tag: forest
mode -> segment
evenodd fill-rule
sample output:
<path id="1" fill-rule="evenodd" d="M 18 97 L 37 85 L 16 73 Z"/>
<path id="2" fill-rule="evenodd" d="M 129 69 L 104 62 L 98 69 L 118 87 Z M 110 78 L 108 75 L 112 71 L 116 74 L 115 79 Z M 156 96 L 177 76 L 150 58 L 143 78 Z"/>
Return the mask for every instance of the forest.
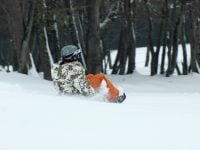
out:
<path id="1" fill-rule="evenodd" d="M 8 66 L 12 66 L 14 71 L 27 74 L 29 69 L 34 65 L 38 73 L 43 71 L 45 79 L 51 80 L 50 68 L 53 63 L 57 62 L 60 58 L 60 51 L 63 46 L 72 44 L 78 46 L 82 51 L 82 61 L 85 65 L 87 73 L 97 73 L 101 72 L 105 73 L 108 67 L 112 69 L 112 74 L 132 74 L 137 67 L 135 63 L 137 47 L 147 47 L 145 67 L 150 67 L 150 75 L 153 76 L 158 74 L 162 74 L 167 77 L 172 76 L 175 72 L 179 75 L 186 75 L 191 72 L 200 73 L 200 0 L 1 0 L 0 11 L 0 66 L 7 67 L 7 71 L 10 71 Z M 113 66 L 111 62 L 110 52 L 114 49 L 118 51 Z M 183 60 L 181 65 L 177 63 L 177 55 L 181 51 Z M 190 49 L 185 48 L 187 44 L 190 44 Z"/>

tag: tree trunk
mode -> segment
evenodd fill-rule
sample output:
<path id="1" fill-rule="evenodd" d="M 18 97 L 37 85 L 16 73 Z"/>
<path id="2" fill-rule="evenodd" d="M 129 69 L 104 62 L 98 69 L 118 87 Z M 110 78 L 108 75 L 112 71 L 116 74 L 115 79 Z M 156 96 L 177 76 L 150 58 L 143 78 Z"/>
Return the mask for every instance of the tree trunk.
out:
<path id="1" fill-rule="evenodd" d="M 33 25 L 33 20 L 35 8 L 35 2 L 34 0 L 32 6 L 29 11 L 31 11 L 25 20 L 29 20 L 29 21 L 25 27 L 25 33 L 24 38 L 22 42 L 22 48 L 20 56 L 19 65 L 19 72 L 27 74 L 28 70 L 29 61 L 30 41 L 32 34 L 31 36 Z"/>
<path id="2" fill-rule="evenodd" d="M 99 18 L 99 9 L 101 1 L 102 0 L 87 0 L 87 6 L 88 4 L 87 13 L 87 20 L 88 18 L 87 27 L 87 38 L 86 42 L 87 56 L 86 65 L 87 63 L 87 72 L 96 74 L 101 72 L 102 65 L 101 67 L 102 61 L 102 53 L 100 47 L 100 37 Z"/>
<path id="3" fill-rule="evenodd" d="M 149 47 L 147 47 L 145 61 L 145 67 L 148 67 L 150 58 L 150 52 Z"/>
<path id="4" fill-rule="evenodd" d="M 70 0 L 70 7 L 72 18 L 75 31 L 76 34 L 77 44 L 81 51 L 81 60 L 83 65 L 86 70 L 87 70 L 86 64 L 85 61 L 84 52 L 83 54 L 84 41 L 82 39 L 84 38 L 80 38 L 83 36 L 79 33 L 81 33 L 80 30 L 81 26 L 79 26 L 79 28 L 78 29 L 78 25 L 80 25 L 80 23 L 81 22 L 77 23 L 77 19 L 80 19 L 76 17 L 75 18 L 74 9 L 74 5 L 72 0 Z"/>
<path id="5" fill-rule="evenodd" d="M 165 72 L 165 64 L 166 50 L 168 38 L 169 35 L 168 35 L 169 19 L 169 13 L 168 0 L 165 0 L 165 7 L 164 11 L 165 9 L 163 16 L 164 14 L 164 22 L 163 33 L 164 31 L 163 35 L 164 33 L 163 38 L 163 46 L 162 51 L 163 49 L 162 53 L 161 64 L 160 70 L 160 74 L 164 74 Z"/>
<path id="6" fill-rule="evenodd" d="M 128 67 L 127 74 L 129 74 L 133 73 L 135 69 L 135 64 L 136 66 L 135 62 L 136 54 L 136 42 L 135 27 L 135 16 L 136 2 L 134 1 L 131 6 L 131 0 L 129 0 L 129 6 L 130 6 L 128 10 L 129 14 L 128 16 L 129 22 L 129 30 L 130 30 L 129 34 L 130 38 L 128 50 L 128 59 L 129 57 L 128 62 L 129 60 L 128 64 Z"/>
<path id="7" fill-rule="evenodd" d="M 136 41 L 135 36 L 134 18 L 135 13 L 133 9 L 133 7 L 130 0 L 122 0 L 120 4 L 120 17 L 121 25 L 119 43 L 118 50 L 118 54 L 113 68 L 113 72 L 111 73 L 115 74 L 117 73 L 122 74 L 129 73 L 127 74 L 133 73 L 133 72 L 135 69 L 135 54 L 136 48 L 135 50 Z M 127 73 L 126 71 L 127 60 L 128 60 L 128 64 Z"/>
<path id="8" fill-rule="evenodd" d="M 155 67 L 156 69 L 156 62 L 154 48 L 153 46 L 152 33 L 153 28 L 152 23 L 152 18 L 150 12 L 150 5 L 151 5 L 149 1 L 150 0 L 144 0 L 145 4 L 145 8 L 147 13 L 148 29 L 148 47 L 151 54 L 151 74 L 150 72 L 151 76 L 152 76 L 156 74 Z"/>
<path id="9" fill-rule="evenodd" d="M 171 70 L 170 74 L 173 74 L 174 72 L 174 70 L 178 64 L 177 63 L 178 50 L 179 32 L 180 18 L 178 18 L 176 22 L 175 28 L 174 31 L 173 46 L 172 61 Z"/>
<path id="10" fill-rule="evenodd" d="M 185 18 L 186 20 L 185 11 L 185 3 L 183 3 L 181 4 L 181 8 L 182 14 L 181 12 L 182 22 L 180 26 L 181 30 L 180 28 L 181 31 L 180 36 L 181 42 L 183 53 L 183 61 L 182 66 L 183 72 L 182 70 L 183 74 L 183 75 L 187 75 L 188 73 L 188 68 L 187 57 L 186 42 L 186 36 L 185 29 L 186 25 Z"/>
<path id="11" fill-rule="evenodd" d="M 197 61 L 196 57 L 198 49 L 198 40 L 197 42 L 198 38 L 197 35 L 198 33 L 196 23 L 198 20 L 199 19 L 195 16 L 197 15 L 196 13 L 197 9 L 196 11 L 195 6 L 196 3 L 194 2 L 192 6 L 190 8 L 190 35 L 191 51 L 191 58 L 190 67 L 192 72 L 200 73 L 199 72 L 197 66 Z"/>
<path id="12" fill-rule="evenodd" d="M 173 39 L 177 36 L 173 34 L 176 34 L 177 20 L 176 22 L 177 18 L 177 0 L 174 0 L 173 4 L 173 8 L 171 12 L 171 21 L 169 22 L 170 32 L 169 31 L 170 35 L 169 34 L 170 38 L 168 44 L 168 67 L 166 72 L 166 76 L 168 77 L 173 73 L 174 67 L 175 66 L 172 66 L 173 63 L 172 60 L 173 62 L 172 58 L 173 48 L 174 50 L 176 49 L 175 46 L 176 48 L 175 42 L 176 44 L 176 39 Z M 173 47 L 174 45 L 175 47 Z"/>
<path id="13" fill-rule="evenodd" d="M 167 5 L 166 1 L 163 3 L 161 16 L 160 27 L 158 35 L 158 39 L 157 44 L 155 55 L 155 73 L 157 74 L 159 62 L 159 57 L 160 49 L 163 38 L 164 28 L 166 20 L 166 17 L 165 17 L 167 9 L 166 10 L 166 5 Z"/>

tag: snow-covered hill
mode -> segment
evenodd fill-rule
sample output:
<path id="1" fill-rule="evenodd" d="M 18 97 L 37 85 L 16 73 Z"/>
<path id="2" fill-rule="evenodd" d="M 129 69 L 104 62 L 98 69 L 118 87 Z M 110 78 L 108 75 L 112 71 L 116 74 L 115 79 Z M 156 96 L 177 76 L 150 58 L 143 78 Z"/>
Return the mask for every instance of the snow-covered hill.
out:
<path id="1" fill-rule="evenodd" d="M 166 78 L 161 76 L 157 76 L 153 77 L 137 74 L 125 76 L 107 76 L 115 83 L 125 89 L 127 96 L 126 101 L 122 104 L 112 104 L 103 102 L 99 95 L 88 98 L 81 96 L 59 96 L 53 87 L 52 83 L 41 79 L 14 73 L 9 73 L 0 72 L 0 150 L 70 150 L 134 150 L 173 150 L 200 150 L 200 88 L 200 76 L 195 74 L 187 76 Z"/>
<path id="2" fill-rule="evenodd" d="M 173 76 L 169 78 L 162 76 L 157 76 L 151 77 L 145 74 L 147 71 L 143 67 L 143 62 L 137 69 L 138 72 L 132 75 L 121 76 L 115 75 L 108 75 L 108 77 L 118 86 L 125 90 L 127 97 L 126 101 L 121 104 L 113 104 L 104 102 L 102 97 L 98 94 L 92 97 L 74 96 L 62 96 L 58 95 L 50 81 L 46 81 L 41 79 L 16 73 L 6 73 L 0 70 L 0 150 L 200 150 L 200 75 L 196 74 L 191 74 L 187 76 Z"/>

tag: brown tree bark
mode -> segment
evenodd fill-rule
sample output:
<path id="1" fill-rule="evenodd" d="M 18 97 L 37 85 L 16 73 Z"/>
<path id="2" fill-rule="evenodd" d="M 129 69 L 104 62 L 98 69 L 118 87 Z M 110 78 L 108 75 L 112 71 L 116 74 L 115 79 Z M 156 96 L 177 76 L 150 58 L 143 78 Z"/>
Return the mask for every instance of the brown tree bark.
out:
<path id="1" fill-rule="evenodd" d="M 29 5 L 33 5 L 27 10 L 31 12 L 28 13 L 29 15 L 22 14 L 24 15 L 24 24 L 27 24 L 24 27 L 24 38 L 22 40 L 21 52 L 19 58 L 20 56 L 19 61 L 19 72 L 27 74 L 29 66 L 29 59 L 30 45 L 30 41 L 32 32 L 33 24 L 33 20 L 35 8 L 35 2 L 34 0 L 32 4 L 26 4 Z M 23 12 L 26 13 L 27 13 L 27 11 Z M 26 7 L 25 9 L 27 9 Z"/>
<path id="2" fill-rule="evenodd" d="M 86 57 L 87 71 L 88 73 L 92 73 L 97 74 L 95 73 L 100 73 L 102 68 L 102 53 L 100 47 L 100 37 L 99 18 L 99 10 L 101 2 L 101 0 L 87 0 L 87 28 L 86 47 L 87 53 Z"/>
<path id="3" fill-rule="evenodd" d="M 161 62 L 160 73 L 163 74 L 165 73 L 165 67 L 164 69 L 165 65 L 165 56 L 166 58 L 165 54 L 166 56 L 167 41 L 169 41 L 168 32 L 169 34 L 168 30 L 169 26 L 169 13 L 168 0 L 165 0 L 165 6 L 163 14 L 164 16 L 164 22 L 163 33 L 164 31 L 163 36 L 163 42 L 162 55 Z"/>
<path id="4" fill-rule="evenodd" d="M 183 51 L 183 56 L 182 69 L 182 73 L 183 75 L 187 75 L 188 73 L 188 67 L 187 56 L 186 41 L 186 34 L 185 30 L 186 26 L 186 13 L 185 15 L 186 11 L 185 13 L 186 9 L 186 2 L 184 1 L 182 1 L 181 6 L 181 15 L 182 21 L 180 25 L 180 31 L 181 29 L 180 33 L 181 31 L 180 35 L 180 39 Z"/>
<path id="5" fill-rule="evenodd" d="M 156 74 L 156 59 L 155 55 L 156 57 L 155 53 L 156 54 L 154 50 L 152 36 L 153 28 L 152 21 L 152 17 L 150 13 L 151 13 L 150 10 L 150 4 L 149 0 L 144 0 L 145 7 L 147 15 L 148 31 L 148 45 L 147 45 L 151 54 L 151 71 L 150 75 L 152 76 Z"/>
<path id="6" fill-rule="evenodd" d="M 196 8 L 196 4 L 198 7 L 198 2 L 193 2 L 191 6 L 190 4 L 190 36 L 191 52 L 191 57 L 190 66 L 190 70 L 193 72 L 199 73 L 197 66 L 197 59 L 196 55 L 197 57 L 198 47 L 198 32 L 197 28 L 198 30 L 197 22 L 199 21 L 197 16 L 197 10 L 200 8 Z"/>
<path id="7" fill-rule="evenodd" d="M 135 34 L 134 17 L 135 13 L 133 9 L 133 8 L 135 4 L 131 4 L 131 1 L 129 0 L 124 0 L 119 4 L 120 6 L 120 23 L 121 25 L 119 42 L 118 51 L 117 57 L 114 65 L 113 68 L 112 74 L 117 74 L 117 73 L 121 74 L 125 74 L 125 73 L 129 74 L 134 72 L 135 68 L 135 51 L 136 51 L 135 47 L 136 43 Z M 126 70 L 126 66 L 128 60 L 128 64 L 127 73 Z"/>

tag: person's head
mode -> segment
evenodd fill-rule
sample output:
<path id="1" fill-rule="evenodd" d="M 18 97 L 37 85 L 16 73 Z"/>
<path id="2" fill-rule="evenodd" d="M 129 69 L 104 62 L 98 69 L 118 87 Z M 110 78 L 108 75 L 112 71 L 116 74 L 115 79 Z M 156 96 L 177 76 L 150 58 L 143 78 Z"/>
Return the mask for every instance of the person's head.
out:
<path id="1" fill-rule="evenodd" d="M 73 45 L 66 45 L 68 46 L 64 46 L 61 50 L 61 53 L 62 61 L 71 61 L 69 62 L 74 61 L 80 60 L 80 55 L 81 51 L 80 50 L 77 46 Z"/>

